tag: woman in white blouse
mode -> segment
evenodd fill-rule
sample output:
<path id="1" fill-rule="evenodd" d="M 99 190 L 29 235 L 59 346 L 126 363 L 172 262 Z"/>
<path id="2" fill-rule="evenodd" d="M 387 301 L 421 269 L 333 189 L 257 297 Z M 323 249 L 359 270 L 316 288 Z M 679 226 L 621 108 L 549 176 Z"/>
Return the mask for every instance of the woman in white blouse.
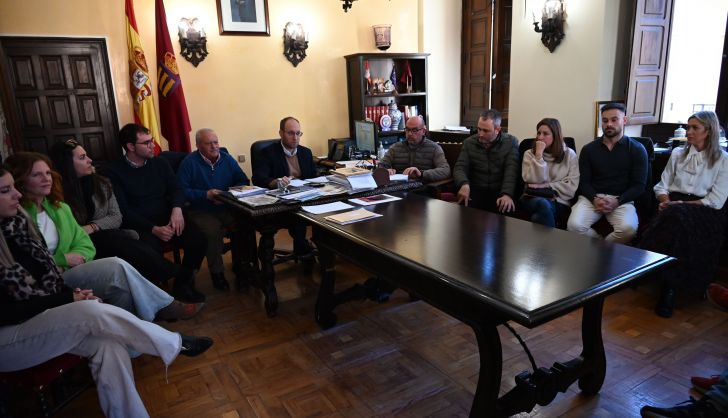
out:
<path id="1" fill-rule="evenodd" d="M 709 111 L 701 111 L 688 118 L 686 146 L 674 149 L 659 182 L 654 188 L 659 204 L 659 213 L 645 232 L 641 243 L 641 247 L 676 257 L 679 261 L 677 266 L 663 273 L 662 291 L 655 313 L 664 317 L 670 317 L 673 313 L 675 289 L 678 285 L 693 285 L 703 292 L 713 277 L 724 235 L 726 212 L 724 208 L 728 194 L 728 153 L 720 149 L 719 140 L 720 129 L 716 113 Z"/>

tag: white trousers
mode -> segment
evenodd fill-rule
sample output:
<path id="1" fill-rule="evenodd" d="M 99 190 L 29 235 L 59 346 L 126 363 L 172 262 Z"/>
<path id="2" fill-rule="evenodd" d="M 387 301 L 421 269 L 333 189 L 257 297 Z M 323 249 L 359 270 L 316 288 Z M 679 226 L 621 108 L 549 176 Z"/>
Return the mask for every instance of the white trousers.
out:
<path id="1" fill-rule="evenodd" d="M 111 305 L 94 301 L 78 301 L 47 310 L 20 324 L 0 327 L 0 372 L 16 371 L 35 366 L 64 353 L 71 353 L 87 358 L 92 375 L 96 383 L 101 407 L 107 417 L 149 417 L 136 388 L 128 349 L 160 357 L 168 367 L 181 351 L 181 336 L 152 323 L 140 319 L 128 312 Z"/>
<path id="2" fill-rule="evenodd" d="M 77 266 L 65 271 L 62 276 L 66 285 L 72 288 L 90 289 L 106 303 L 122 308 L 148 321 L 152 321 L 159 310 L 171 304 L 174 298 L 146 279 L 133 267 L 125 261 L 117 257 L 109 257 L 88 262 Z"/>
<path id="3" fill-rule="evenodd" d="M 583 196 L 579 196 L 577 203 L 572 206 L 570 215 L 567 226 L 567 230 L 597 238 L 602 237 L 591 227 L 604 215 L 613 228 L 613 232 L 608 235 L 604 240 L 620 243 L 627 243 L 631 241 L 636 234 L 638 226 L 638 219 L 635 208 L 632 202 L 625 203 L 619 206 L 613 211 L 605 215 L 601 213 L 596 212 L 591 201 Z"/>

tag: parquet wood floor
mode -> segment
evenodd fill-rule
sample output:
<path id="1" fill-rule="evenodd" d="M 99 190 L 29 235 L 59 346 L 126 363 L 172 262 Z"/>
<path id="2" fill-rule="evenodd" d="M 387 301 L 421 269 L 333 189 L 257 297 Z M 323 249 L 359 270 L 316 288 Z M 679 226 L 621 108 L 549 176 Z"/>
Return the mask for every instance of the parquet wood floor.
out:
<path id="1" fill-rule="evenodd" d="M 138 389 L 152 417 L 292 417 L 467 417 L 475 388 L 479 361 L 474 336 L 470 328 L 421 301 L 411 303 L 407 294 L 398 289 L 388 303 L 356 302 L 338 308 L 339 325 L 323 332 L 312 319 L 319 273 L 306 278 L 300 267 L 291 263 L 276 267 L 281 304 L 277 318 L 266 318 L 259 291 L 221 293 L 212 288 L 205 266 L 198 278 L 198 287 L 208 295 L 208 305 L 194 320 L 162 325 L 184 333 L 211 336 L 216 344 L 206 353 L 196 358 L 179 357 L 169 368 L 166 378 L 164 365 L 158 359 L 146 355 L 133 361 Z M 652 313 L 657 288 L 647 285 L 634 289 L 627 289 L 606 299 L 603 328 L 608 364 L 607 378 L 599 396 L 582 397 L 574 386 L 545 407 L 536 407 L 527 417 L 636 417 L 644 403 L 671 405 L 689 398 L 689 376 L 717 374 L 728 365 L 728 314 L 694 297 L 680 297 L 674 318 L 662 319 Z M 570 358 L 580 353 L 580 310 L 533 330 L 515 326 L 530 347 L 539 366 L 550 366 L 553 362 Z M 503 392 L 514 386 L 513 376 L 531 367 L 515 338 L 501 327 L 503 346 Z M 59 413 L 60 417 L 96 417 L 101 415 L 94 388 L 88 390 Z M 337 270 L 341 289 L 367 277 L 366 271 L 340 261 Z"/>

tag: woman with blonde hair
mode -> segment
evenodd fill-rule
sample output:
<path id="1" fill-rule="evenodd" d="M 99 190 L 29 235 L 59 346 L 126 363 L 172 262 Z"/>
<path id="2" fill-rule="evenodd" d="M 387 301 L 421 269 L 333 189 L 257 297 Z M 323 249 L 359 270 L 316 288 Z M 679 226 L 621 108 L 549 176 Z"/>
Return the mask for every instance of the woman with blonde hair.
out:
<path id="1" fill-rule="evenodd" d="M 728 196 L 728 153 L 720 149 L 719 138 L 720 128 L 717 115 L 710 111 L 700 111 L 689 117 L 687 127 L 687 145 L 674 149 L 654 191 L 659 203 L 658 214 L 645 231 L 639 246 L 646 249 L 674 256 L 678 259 L 677 265 L 662 274 L 661 294 L 655 310 L 659 316 L 669 317 L 673 314 L 676 286 L 693 287 L 703 293 L 715 273 L 724 236 L 726 221 L 725 203 Z"/>

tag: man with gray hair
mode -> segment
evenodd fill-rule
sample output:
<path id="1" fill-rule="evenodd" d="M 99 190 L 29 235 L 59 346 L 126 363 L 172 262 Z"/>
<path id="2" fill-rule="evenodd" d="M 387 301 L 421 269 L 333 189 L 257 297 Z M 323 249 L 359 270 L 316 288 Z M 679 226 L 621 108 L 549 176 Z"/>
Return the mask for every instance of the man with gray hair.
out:
<path id="1" fill-rule="evenodd" d="M 216 196 L 230 187 L 250 184 L 249 180 L 233 157 L 226 152 L 221 152 L 218 137 L 214 130 L 208 128 L 198 129 L 195 136 L 197 151 L 190 153 L 181 163 L 177 173 L 178 182 L 189 204 L 189 219 L 197 224 L 206 236 L 208 242 L 206 256 L 214 287 L 219 290 L 229 290 L 229 284 L 225 278 L 222 254 L 225 229 L 232 226 L 234 231 L 242 231 L 234 215 L 216 200 Z M 244 278 L 240 277 L 241 272 L 237 271 L 239 285 L 244 285 Z M 233 266 L 234 271 L 242 266 Z"/>
<path id="2" fill-rule="evenodd" d="M 517 178 L 520 174 L 520 169 L 518 151 L 518 140 L 513 136 L 501 131 L 501 114 L 492 108 L 483 112 L 478 119 L 477 134 L 464 140 L 462 149 L 453 171 L 453 175 L 458 191 L 457 197 L 458 203 L 496 213 L 506 213 L 515 210 L 514 197 Z"/>

